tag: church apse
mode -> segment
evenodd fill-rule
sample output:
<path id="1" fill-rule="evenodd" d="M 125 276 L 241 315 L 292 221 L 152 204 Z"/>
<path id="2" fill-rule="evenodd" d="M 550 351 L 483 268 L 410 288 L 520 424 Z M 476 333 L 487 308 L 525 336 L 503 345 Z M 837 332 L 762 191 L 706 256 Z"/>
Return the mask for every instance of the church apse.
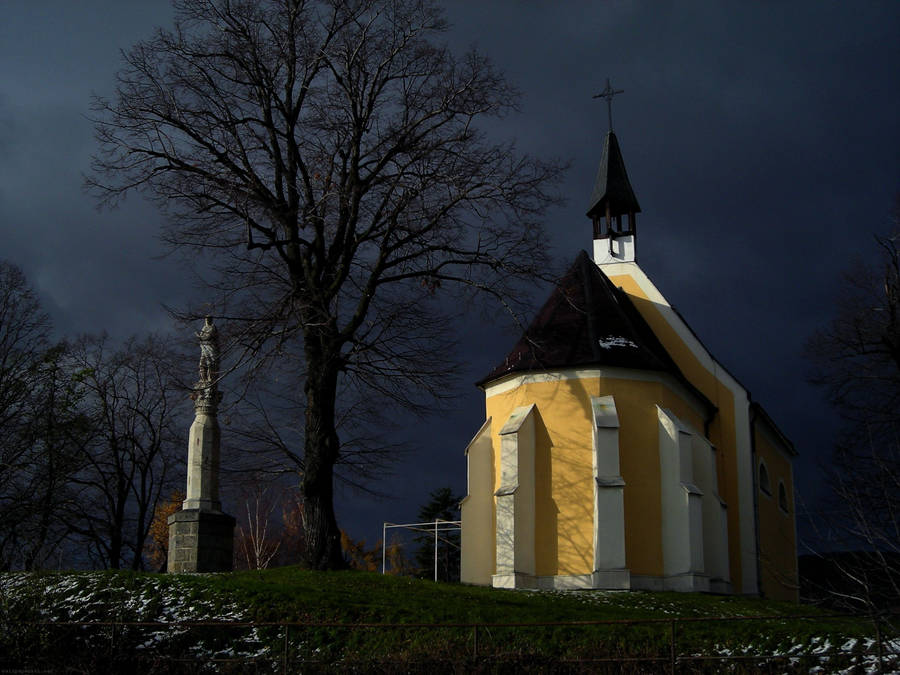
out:
<path id="1" fill-rule="evenodd" d="M 489 429 L 482 428 L 469 450 L 469 495 L 463 505 L 463 581 L 515 588 L 632 588 L 789 596 L 789 583 L 796 570 L 793 504 L 792 448 L 768 417 L 756 412 L 748 392 L 710 353 L 637 264 L 637 215 L 641 210 L 629 180 L 617 138 L 612 132 L 611 101 L 618 91 L 609 82 L 598 97 L 607 100 L 610 125 L 586 215 L 592 223 L 593 256 L 581 251 L 505 358 L 477 384 L 484 392 Z M 779 478 L 760 496 L 755 483 L 757 460 L 771 466 Z M 504 477 L 514 456 L 518 474 L 515 483 Z M 475 477 L 474 466 L 491 466 Z"/>

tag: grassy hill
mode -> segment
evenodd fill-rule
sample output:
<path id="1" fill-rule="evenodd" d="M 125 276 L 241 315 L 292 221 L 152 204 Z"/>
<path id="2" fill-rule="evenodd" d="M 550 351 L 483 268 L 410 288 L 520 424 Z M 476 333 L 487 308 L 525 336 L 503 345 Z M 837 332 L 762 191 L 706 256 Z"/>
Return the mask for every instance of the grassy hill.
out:
<path id="1" fill-rule="evenodd" d="M 88 671 L 197 672 L 294 671 L 305 663 L 304 671 L 417 671 L 426 667 L 436 671 L 595 670 L 611 665 L 601 659 L 660 659 L 629 663 L 636 673 L 670 668 L 673 629 L 680 673 L 702 668 L 717 672 L 722 662 L 688 660 L 697 655 L 742 657 L 729 663 L 740 672 L 752 672 L 764 662 L 749 657 L 756 654 L 780 655 L 779 671 L 875 666 L 877 646 L 873 622 L 860 619 L 832 619 L 812 607 L 745 598 L 693 594 L 595 591 L 557 592 L 504 591 L 357 572 L 320 573 L 289 567 L 258 572 L 200 575 L 165 575 L 122 572 L 60 573 L 7 573 L 0 575 L 0 667 L 67 667 Z M 900 640 L 883 639 L 882 650 L 898 652 L 884 663 L 900 667 Z"/>

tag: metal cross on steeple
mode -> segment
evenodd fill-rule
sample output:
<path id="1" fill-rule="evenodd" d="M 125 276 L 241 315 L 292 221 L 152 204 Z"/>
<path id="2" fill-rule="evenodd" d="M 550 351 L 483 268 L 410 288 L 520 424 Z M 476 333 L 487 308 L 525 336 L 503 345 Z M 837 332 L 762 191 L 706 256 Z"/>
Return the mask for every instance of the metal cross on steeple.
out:
<path id="1" fill-rule="evenodd" d="M 609 131 L 612 132 L 612 100 L 615 95 L 622 93 L 624 93 L 624 90 L 616 90 L 612 88 L 609 78 L 606 78 L 606 88 L 601 92 L 592 98 L 602 98 L 606 99 L 608 106 L 609 127 Z"/>

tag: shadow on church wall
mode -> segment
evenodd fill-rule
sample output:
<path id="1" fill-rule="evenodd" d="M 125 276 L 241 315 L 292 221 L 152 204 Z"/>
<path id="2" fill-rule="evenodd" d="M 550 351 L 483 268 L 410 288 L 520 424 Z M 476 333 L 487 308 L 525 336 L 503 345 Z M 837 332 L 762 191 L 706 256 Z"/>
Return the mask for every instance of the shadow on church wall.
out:
<path id="1" fill-rule="evenodd" d="M 555 446 L 538 407 L 536 408 L 534 421 L 535 431 L 535 550 L 536 575 L 558 575 L 558 518 L 559 510 L 556 501 L 553 497 L 553 464 L 552 457 Z"/>

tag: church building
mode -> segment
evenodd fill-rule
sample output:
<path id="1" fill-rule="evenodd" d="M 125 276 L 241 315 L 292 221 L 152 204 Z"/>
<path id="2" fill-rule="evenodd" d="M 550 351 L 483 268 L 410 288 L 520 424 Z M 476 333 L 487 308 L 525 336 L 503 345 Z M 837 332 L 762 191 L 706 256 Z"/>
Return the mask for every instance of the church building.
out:
<path id="1" fill-rule="evenodd" d="M 501 363 L 478 383 L 485 395 L 486 420 L 467 447 L 468 493 L 462 504 L 461 580 L 467 583 L 505 588 L 674 590 L 757 595 L 797 601 L 798 591 L 792 444 L 734 376 L 718 362 L 636 262 L 638 202 L 629 181 L 616 135 L 608 133 L 587 214 L 593 229 L 593 252 L 580 252 L 524 334 Z"/>

